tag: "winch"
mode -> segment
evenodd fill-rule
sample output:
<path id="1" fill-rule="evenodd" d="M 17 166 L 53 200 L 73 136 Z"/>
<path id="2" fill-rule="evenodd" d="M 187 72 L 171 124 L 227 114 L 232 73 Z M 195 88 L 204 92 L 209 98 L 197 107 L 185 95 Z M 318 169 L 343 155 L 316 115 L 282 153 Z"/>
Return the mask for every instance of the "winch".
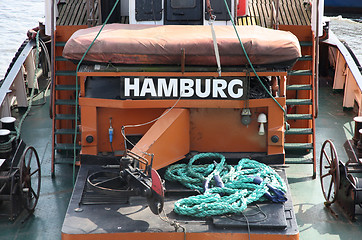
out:
<path id="1" fill-rule="evenodd" d="M 124 197 L 128 198 L 132 196 L 141 196 L 146 198 L 150 209 L 155 214 L 159 214 L 163 210 L 164 200 L 164 187 L 161 179 L 156 170 L 152 169 L 152 159 L 149 164 L 147 159 L 136 154 L 131 151 L 127 150 L 125 156 L 121 157 L 119 165 L 115 165 L 107 166 L 107 168 L 115 168 L 120 170 L 118 172 L 104 171 L 100 171 L 90 174 L 87 178 L 87 183 L 90 188 L 94 190 L 105 194 L 114 195 L 118 194 Z M 138 167 L 141 163 L 145 166 L 144 171 Z"/>
<path id="2" fill-rule="evenodd" d="M 25 208 L 29 215 L 33 213 L 37 204 L 40 195 L 41 175 L 41 170 L 39 158 L 37 152 L 34 147 L 28 146 L 19 138 L 15 129 L 15 117 L 2 117 L 0 121 L 2 125 L 2 129 L 0 129 L 0 203 L 4 202 L 5 207 L 2 208 L 1 215 L 8 216 L 10 221 L 14 221 L 21 213 Z"/>
<path id="3" fill-rule="evenodd" d="M 355 221 L 357 216 L 360 215 L 362 207 L 362 131 L 362 116 L 358 116 L 354 118 L 355 126 L 355 130 L 353 138 L 345 142 L 344 146 L 348 159 L 346 162 L 338 159 L 336 148 L 331 140 L 326 140 L 322 146 L 320 161 L 320 177 L 323 194 L 326 200 L 325 204 L 328 208 L 332 203 L 337 202 L 350 220 Z"/>

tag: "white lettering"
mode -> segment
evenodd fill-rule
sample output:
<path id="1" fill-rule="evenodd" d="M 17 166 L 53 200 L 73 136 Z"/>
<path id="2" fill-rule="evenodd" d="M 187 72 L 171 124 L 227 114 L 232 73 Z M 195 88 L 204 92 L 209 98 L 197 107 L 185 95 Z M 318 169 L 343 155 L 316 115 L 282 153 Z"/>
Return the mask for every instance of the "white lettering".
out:
<path id="1" fill-rule="evenodd" d="M 209 96 L 211 91 L 210 84 L 211 86 L 210 82 L 210 79 L 205 79 L 205 91 L 203 92 L 201 91 L 202 85 L 201 79 L 196 79 L 196 95 L 201 98 L 205 98 Z"/>
<path id="2" fill-rule="evenodd" d="M 150 93 L 152 97 L 157 97 L 156 91 L 155 88 L 153 81 L 153 79 L 151 78 L 145 78 L 143 82 L 142 88 L 140 94 L 140 96 L 146 96 L 147 93 Z"/>
<path id="3" fill-rule="evenodd" d="M 231 81 L 230 80 L 228 87 L 228 94 L 231 96 L 229 97 L 236 98 L 241 98 L 243 95 L 243 81 L 239 79 L 235 79 Z M 241 87 L 237 88 L 237 93 L 234 92 L 234 86 L 235 86 L 238 85 Z"/>
<path id="4" fill-rule="evenodd" d="M 194 95 L 194 91 L 193 87 L 194 85 L 194 81 L 191 79 L 180 79 L 180 93 L 182 97 L 192 97 Z"/>
<path id="5" fill-rule="evenodd" d="M 124 93 L 125 96 L 127 97 L 131 96 L 130 90 L 131 91 L 132 89 L 134 93 L 133 96 L 139 96 L 139 78 L 134 78 L 134 82 L 132 85 L 130 82 L 130 78 L 125 78 Z"/>
<path id="6" fill-rule="evenodd" d="M 168 86 L 165 78 L 159 78 L 158 81 L 158 97 L 163 97 L 163 92 L 165 97 L 170 97 L 171 95 L 171 91 L 173 97 L 177 97 L 177 80 L 179 80 L 175 78 L 171 78 L 169 81 Z"/>
<path id="7" fill-rule="evenodd" d="M 133 78 L 129 77 L 124 77 L 124 97 L 143 97 L 147 96 L 154 97 L 188 97 L 209 98 L 226 98 L 239 99 L 244 96 L 243 81 L 242 79 L 231 79 L 225 80 L 225 79 L 185 78 L 150 78 L 145 77 L 143 81 L 138 77 Z"/>
<path id="8" fill-rule="evenodd" d="M 227 82 L 225 80 L 221 79 L 214 79 L 213 82 L 213 93 L 212 97 L 217 98 L 219 94 L 221 98 L 227 98 L 227 97 L 223 90 L 226 89 L 227 85 Z"/>

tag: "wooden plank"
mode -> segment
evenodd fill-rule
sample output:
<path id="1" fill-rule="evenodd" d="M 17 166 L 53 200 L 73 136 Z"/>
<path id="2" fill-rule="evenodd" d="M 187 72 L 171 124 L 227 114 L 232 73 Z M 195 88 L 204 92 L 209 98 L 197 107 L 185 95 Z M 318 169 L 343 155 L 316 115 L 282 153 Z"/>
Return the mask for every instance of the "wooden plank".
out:
<path id="1" fill-rule="evenodd" d="M 272 12 L 272 8 L 273 9 L 270 1 L 264 6 L 266 6 L 266 10 L 268 14 L 268 18 L 267 22 L 268 20 L 268 26 L 271 22 L 271 17 L 273 16 Z M 272 27 L 274 26 L 269 26 Z"/>
<path id="2" fill-rule="evenodd" d="M 303 15 L 305 20 L 306 20 L 306 25 L 311 25 L 311 8 L 304 9 L 304 7 L 303 7 L 301 12 L 302 12 Z M 301 4 L 303 4 L 302 2 Z"/>
<path id="3" fill-rule="evenodd" d="M 268 13 L 267 12 L 265 6 L 266 3 L 263 3 L 259 5 L 261 12 L 262 10 L 263 19 L 264 17 L 265 26 L 268 27 L 269 25 Z"/>
<path id="4" fill-rule="evenodd" d="M 307 11 L 309 10 L 306 10 L 303 4 L 303 1 L 301 0 L 293 0 L 293 3 L 295 6 L 296 11 L 299 17 L 300 23 L 299 25 L 310 25 L 310 18 L 308 16 Z"/>
<path id="5" fill-rule="evenodd" d="M 286 17 L 287 22 L 285 22 L 289 25 L 296 25 L 292 23 L 294 22 L 293 21 L 290 13 L 288 7 L 289 4 L 283 3 L 282 1 L 283 15 L 287 16 Z"/>
<path id="6" fill-rule="evenodd" d="M 59 25 L 65 25 L 65 23 L 66 21 L 71 8 L 71 1 L 68 1 L 66 4 L 65 11 L 63 17 L 60 22 Z"/>
<path id="7" fill-rule="evenodd" d="M 66 8 L 66 4 L 62 4 L 58 5 L 58 14 L 57 25 L 60 25 L 60 22 L 64 16 L 64 15 Z"/>
<path id="8" fill-rule="evenodd" d="M 58 17 L 56 21 L 56 25 L 60 25 L 61 19 L 63 18 L 66 7 L 66 6 L 67 5 L 63 4 L 59 7 L 58 12 Z"/>
<path id="9" fill-rule="evenodd" d="M 294 6 L 294 11 L 295 13 L 298 17 L 298 25 L 305 25 L 306 23 L 306 22 L 303 15 L 301 11 L 303 6 L 300 2 L 300 0 L 291 0 L 293 1 L 292 3 Z"/>
<path id="10" fill-rule="evenodd" d="M 291 2 L 288 4 L 286 4 L 286 7 L 291 19 L 291 25 L 299 25 L 301 24 L 298 24 L 299 16 L 295 14 L 294 9 L 295 9 L 295 5 Z"/>
<path id="11" fill-rule="evenodd" d="M 288 23 L 288 24 L 292 25 L 296 25 L 294 17 L 291 11 L 290 5 L 290 1 L 289 3 L 285 3 L 283 4 L 285 13 L 287 17 Z"/>
<path id="12" fill-rule="evenodd" d="M 297 8 L 300 7 L 295 4 L 295 0 L 292 0 L 291 4 L 290 5 L 290 11 L 292 15 L 293 17 L 294 15 L 294 24 L 292 25 L 302 25 L 301 19 L 298 13 L 298 12 Z"/>
<path id="13" fill-rule="evenodd" d="M 279 6 L 279 24 L 282 25 L 288 25 L 286 16 L 285 16 L 283 8 L 283 5 L 280 1 Z"/>
<path id="14" fill-rule="evenodd" d="M 270 6 L 270 4 L 266 2 L 266 3 L 263 4 L 263 10 L 265 19 L 267 26 L 271 27 L 273 26 L 269 26 L 270 24 L 270 19 L 271 15 L 270 8 L 268 10 L 268 6 Z"/>
<path id="15" fill-rule="evenodd" d="M 261 26 L 266 27 L 268 26 L 266 20 L 265 22 L 265 17 L 263 12 L 262 9 L 261 5 L 259 4 L 256 5 L 257 9 L 258 13 L 259 13 L 261 24 Z"/>
<path id="16" fill-rule="evenodd" d="M 74 25 L 86 25 L 87 23 L 87 10 L 86 5 L 85 3 L 81 1 L 80 4 L 80 8 L 81 10 L 79 11 L 75 20 Z"/>
<path id="17" fill-rule="evenodd" d="M 64 23 L 64 25 L 71 25 L 70 22 L 70 20 L 74 14 L 75 13 L 74 8 L 75 1 L 72 1 L 69 3 L 71 6 L 66 19 Z"/>
<path id="18" fill-rule="evenodd" d="M 82 10 L 80 18 L 79 25 L 86 25 L 87 23 L 87 10 L 85 5 L 84 4 L 83 10 Z"/>
<path id="19" fill-rule="evenodd" d="M 79 24 L 79 19 L 80 19 L 79 15 L 82 14 L 83 11 L 87 11 L 86 4 L 87 3 L 81 0 L 77 0 L 78 2 L 79 7 L 78 10 L 74 16 L 75 16 L 73 20 L 72 25 L 83 25 L 87 23 L 83 23 Z"/>
<path id="20" fill-rule="evenodd" d="M 64 20 L 63 25 L 69 25 L 69 18 L 72 16 L 73 12 L 73 5 L 74 1 L 70 1 L 68 4 L 69 6 Z"/>
<path id="21" fill-rule="evenodd" d="M 296 0 L 299 5 L 298 12 L 302 21 L 302 25 L 308 25 L 310 24 L 310 20 L 306 13 L 307 11 L 307 10 L 304 6 L 303 2 L 299 1 L 301 0 Z"/>
<path id="22" fill-rule="evenodd" d="M 80 5 L 82 5 L 78 2 L 80 1 L 76 2 L 75 1 L 74 7 L 74 11 L 70 19 L 69 24 L 70 25 L 76 25 L 75 22 L 76 15 L 77 15 L 80 10 Z"/>
<path id="23" fill-rule="evenodd" d="M 76 25 L 86 25 L 88 24 L 88 20 L 87 11 L 86 3 L 82 2 L 81 3 L 81 7 L 82 11 L 79 11 L 79 18 L 78 22 L 75 22 Z"/>
<path id="24" fill-rule="evenodd" d="M 253 16 L 255 16 L 258 20 L 258 25 L 262 26 L 262 22 L 259 12 L 257 10 L 257 5 L 253 2 L 254 3 L 250 3 L 250 7 L 251 5 L 250 9 L 253 11 L 251 11 Z"/>
<path id="25" fill-rule="evenodd" d="M 250 1 L 248 6 L 249 10 L 249 15 L 254 17 L 257 25 L 260 25 L 260 18 L 258 14 L 257 15 L 257 11 L 256 13 L 254 9 L 254 3 L 253 5 L 251 1 Z"/>
<path id="26" fill-rule="evenodd" d="M 74 20 L 74 25 L 84 25 L 87 23 L 82 23 L 80 19 L 82 19 L 81 16 L 84 9 L 86 9 L 86 6 L 84 2 L 82 1 L 80 1 L 79 4 L 80 6 L 80 10 L 79 10 L 77 15 L 75 19 Z"/>
<path id="27" fill-rule="evenodd" d="M 96 11 L 95 17 L 98 21 L 97 20 L 97 24 L 101 24 L 101 23 L 100 8 L 99 10 L 100 6 L 100 1 L 97 1 L 96 7 L 95 11 Z"/>

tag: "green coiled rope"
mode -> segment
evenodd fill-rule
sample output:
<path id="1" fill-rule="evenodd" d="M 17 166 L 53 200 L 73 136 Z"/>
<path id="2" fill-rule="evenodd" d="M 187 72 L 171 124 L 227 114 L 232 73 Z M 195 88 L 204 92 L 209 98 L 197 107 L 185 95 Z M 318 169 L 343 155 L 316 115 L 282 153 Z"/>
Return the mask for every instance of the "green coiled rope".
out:
<path id="1" fill-rule="evenodd" d="M 174 206 L 174 210 L 177 214 L 198 217 L 204 217 L 227 214 L 237 214 L 242 212 L 246 209 L 248 204 L 257 201 L 266 201 L 263 195 L 269 191 L 267 185 L 268 184 L 286 193 L 286 185 L 279 175 L 270 167 L 262 163 L 245 158 L 241 159 L 236 166 L 226 164 L 226 159 L 222 154 L 216 153 L 202 153 L 191 158 L 188 164 L 179 164 L 170 166 L 166 171 L 165 178 L 170 181 L 177 181 L 186 187 L 198 191 L 202 194 L 178 200 Z M 200 165 L 194 165 L 195 161 L 203 159 L 212 159 L 215 163 Z M 214 175 L 219 175 L 224 185 L 221 189 L 213 179 Z M 259 184 L 252 183 L 255 176 L 261 177 L 264 181 Z M 209 188 L 205 191 L 204 187 L 205 180 L 210 182 Z"/>

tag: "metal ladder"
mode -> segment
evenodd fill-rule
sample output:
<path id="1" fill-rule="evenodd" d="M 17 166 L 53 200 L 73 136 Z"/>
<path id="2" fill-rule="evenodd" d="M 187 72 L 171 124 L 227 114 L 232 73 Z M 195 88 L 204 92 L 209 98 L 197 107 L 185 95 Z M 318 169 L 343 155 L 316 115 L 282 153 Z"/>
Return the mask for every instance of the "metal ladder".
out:
<path id="1" fill-rule="evenodd" d="M 294 66 L 292 70 L 288 72 L 287 91 L 287 98 L 286 102 L 287 108 L 287 122 L 291 125 L 290 129 L 286 131 L 286 140 L 284 146 L 286 153 L 286 164 L 313 164 L 313 179 L 316 175 L 315 136 L 315 118 L 313 114 L 315 106 L 314 95 L 315 88 L 313 75 L 314 73 L 314 61 L 313 57 L 314 45 L 313 41 L 301 41 L 300 43 L 303 55 Z"/>
<path id="2" fill-rule="evenodd" d="M 55 175 L 55 164 L 73 164 L 74 160 L 73 156 L 74 150 L 74 134 L 78 124 L 78 120 L 75 115 L 75 97 L 77 97 L 75 92 L 76 88 L 75 83 L 76 70 L 76 65 L 61 56 L 65 43 L 67 39 L 59 39 L 62 37 L 55 35 L 55 55 L 53 59 L 55 62 L 54 66 L 55 76 L 55 83 L 52 89 L 52 107 L 53 111 L 52 115 L 53 125 L 53 138 L 52 167 L 51 172 L 53 178 Z M 76 150 L 80 151 L 80 145 L 76 144 Z M 80 133 L 77 129 L 77 135 Z"/>

